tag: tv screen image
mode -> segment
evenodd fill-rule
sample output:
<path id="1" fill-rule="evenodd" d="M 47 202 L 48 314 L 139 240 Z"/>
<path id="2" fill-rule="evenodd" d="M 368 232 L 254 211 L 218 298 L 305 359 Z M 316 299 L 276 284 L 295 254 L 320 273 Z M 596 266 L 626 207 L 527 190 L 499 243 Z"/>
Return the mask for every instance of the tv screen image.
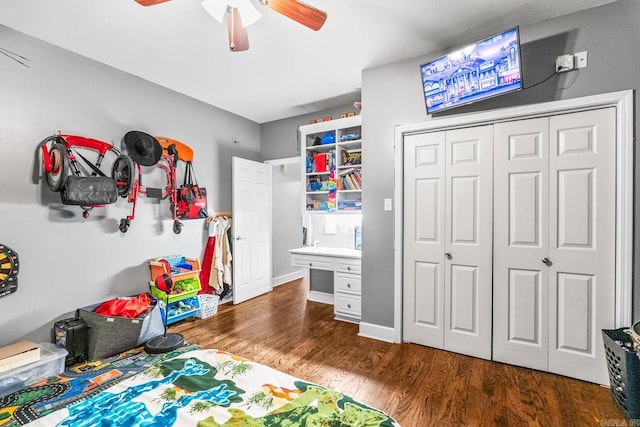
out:
<path id="1" fill-rule="evenodd" d="M 422 65 L 421 71 L 425 100 L 428 114 L 471 103 L 491 97 L 522 89 L 519 34 L 518 26 L 455 51 Z"/>

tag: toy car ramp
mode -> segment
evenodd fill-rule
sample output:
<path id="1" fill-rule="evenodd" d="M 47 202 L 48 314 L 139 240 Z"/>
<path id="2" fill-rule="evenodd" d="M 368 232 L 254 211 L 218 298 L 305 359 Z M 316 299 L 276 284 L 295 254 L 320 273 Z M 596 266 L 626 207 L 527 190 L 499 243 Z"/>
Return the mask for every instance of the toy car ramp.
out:
<path id="1" fill-rule="evenodd" d="M 193 159 L 193 152 L 192 148 L 181 142 L 170 138 L 155 136 L 156 139 L 165 150 L 168 150 L 171 145 L 174 145 L 176 150 L 178 154 L 178 159 L 185 162 L 191 162 Z"/>

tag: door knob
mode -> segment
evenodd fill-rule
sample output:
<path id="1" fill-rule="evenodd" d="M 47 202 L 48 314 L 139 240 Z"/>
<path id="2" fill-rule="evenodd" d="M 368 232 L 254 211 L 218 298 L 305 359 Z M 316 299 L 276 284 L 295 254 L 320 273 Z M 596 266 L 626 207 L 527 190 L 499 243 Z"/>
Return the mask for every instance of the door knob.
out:
<path id="1" fill-rule="evenodd" d="M 236 241 L 241 240 L 247 239 L 246 238 L 239 236 L 237 236 L 236 239 Z"/>
<path id="2" fill-rule="evenodd" d="M 547 257 L 544 257 L 542 260 L 542 261 L 545 265 L 550 266 L 552 265 L 552 261 Z"/>
<path id="3" fill-rule="evenodd" d="M 453 259 L 452 258 L 452 257 L 451 253 L 445 253 L 445 257 L 449 260 Z"/>

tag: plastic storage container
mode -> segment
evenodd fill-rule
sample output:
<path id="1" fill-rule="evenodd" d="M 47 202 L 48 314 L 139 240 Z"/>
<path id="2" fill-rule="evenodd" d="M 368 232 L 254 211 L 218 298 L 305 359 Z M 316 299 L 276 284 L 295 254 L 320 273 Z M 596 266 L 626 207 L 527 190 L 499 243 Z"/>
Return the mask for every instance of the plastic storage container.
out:
<path id="1" fill-rule="evenodd" d="M 196 317 L 204 319 L 212 316 L 216 314 L 219 302 L 219 296 L 210 294 L 199 294 L 198 297 L 200 305 L 200 308 Z"/>
<path id="2" fill-rule="evenodd" d="M 149 261 L 151 280 L 153 283 L 157 276 L 165 273 L 170 274 L 173 276 L 175 282 L 199 276 L 201 268 L 199 259 L 195 258 L 188 258 L 181 256 L 173 256 L 169 257 L 162 257 Z M 181 268 L 188 266 L 190 268 Z"/>
<path id="3" fill-rule="evenodd" d="M 201 289 L 201 285 L 199 279 L 196 277 L 175 281 L 174 288 L 177 293 L 170 294 L 168 298 L 168 303 L 170 304 L 186 298 L 194 297 Z M 163 302 L 167 303 L 167 294 L 162 290 L 157 288 L 154 282 L 150 282 L 150 292 L 152 296 Z"/>
<path id="4" fill-rule="evenodd" d="M 66 349 L 59 347 L 52 343 L 39 343 L 41 355 L 40 360 L 11 370 L 0 373 L 0 397 L 13 393 L 31 385 L 37 383 L 50 377 L 59 375 L 64 372 L 65 366 L 65 359 L 68 353 Z"/>
<path id="5" fill-rule="evenodd" d="M 187 318 L 196 316 L 200 309 L 199 300 L 196 295 L 189 298 L 185 298 L 169 304 L 169 308 L 166 320 L 167 324 L 171 324 Z M 161 308 L 163 317 L 165 316 L 165 304 L 159 300 L 158 303 Z"/>
<path id="6" fill-rule="evenodd" d="M 602 329 L 602 333 L 606 354 L 607 364 L 611 387 L 611 393 L 614 400 L 618 405 L 622 411 L 631 420 L 640 419 L 640 360 L 633 347 L 633 342 L 631 338 L 625 331 L 625 328 L 611 330 Z"/>

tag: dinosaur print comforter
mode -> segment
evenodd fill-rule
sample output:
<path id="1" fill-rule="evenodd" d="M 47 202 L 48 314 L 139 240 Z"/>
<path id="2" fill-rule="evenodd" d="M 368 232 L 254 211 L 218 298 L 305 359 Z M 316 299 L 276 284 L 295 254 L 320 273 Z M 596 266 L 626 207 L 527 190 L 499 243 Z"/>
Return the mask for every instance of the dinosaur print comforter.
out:
<path id="1" fill-rule="evenodd" d="M 356 401 L 338 392 L 309 383 L 268 367 L 220 350 L 194 350 L 156 364 L 147 370 L 120 382 L 88 399 L 75 403 L 29 423 L 29 427 L 48 426 L 67 426 L 71 427 L 92 426 L 134 427 L 153 426 L 161 427 L 178 426 L 209 427 L 228 426 L 256 427 L 277 426 L 297 427 L 317 426 L 400 427 L 395 420 L 380 411 Z"/>

